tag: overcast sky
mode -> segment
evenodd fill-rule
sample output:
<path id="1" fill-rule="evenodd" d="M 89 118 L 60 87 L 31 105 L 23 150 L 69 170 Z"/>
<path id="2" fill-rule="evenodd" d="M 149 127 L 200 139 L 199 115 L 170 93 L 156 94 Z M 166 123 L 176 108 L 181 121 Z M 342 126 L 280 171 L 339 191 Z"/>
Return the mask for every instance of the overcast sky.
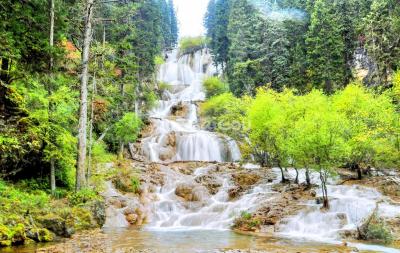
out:
<path id="1" fill-rule="evenodd" d="M 203 18 L 206 12 L 207 7 L 209 0 L 174 0 L 175 6 L 177 10 L 177 13 L 180 31 L 180 37 L 189 36 L 195 36 L 202 35 L 206 32 L 203 25 Z"/>

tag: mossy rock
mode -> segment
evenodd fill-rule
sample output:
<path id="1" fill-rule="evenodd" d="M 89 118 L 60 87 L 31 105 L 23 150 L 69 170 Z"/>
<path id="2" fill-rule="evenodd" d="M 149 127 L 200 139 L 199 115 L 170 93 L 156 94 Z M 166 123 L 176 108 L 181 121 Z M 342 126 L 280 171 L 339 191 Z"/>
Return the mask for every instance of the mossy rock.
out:
<path id="1" fill-rule="evenodd" d="M 13 228 L 11 232 L 12 232 L 12 244 L 15 245 L 21 245 L 25 243 L 25 241 L 27 238 L 25 231 L 25 227 L 23 224 L 19 224 Z"/>
<path id="2" fill-rule="evenodd" d="M 37 242 L 50 242 L 54 240 L 54 235 L 48 230 L 44 228 L 35 228 L 27 231 L 27 237 Z"/>
<path id="3" fill-rule="evenodd" d="M 58 215 L 51 213 L 48 214 L 37 218 L 37 219 L 42 226 L 47 229 L 59 236 L 68 236 L 67 228 L 65 219 L 64 219 Z"/>
<path id="4" fill-rule="evenodd" d="M 77 231 L 89 229 L 97 227 L 97 225 L 92 215 L 91 211 L 85 208 L 79 207 L 76 207 L 72 208 L 71 212 L 73 219 L 73 223 L 74 227 Z"/>
<path id="5" fill-rule="evenodd" d="M 12 242 L 12 233 L 10 229 L 4 225 L 2 224 L 0 224 L 0 246 L 3 247 L 11 246 Z"/>

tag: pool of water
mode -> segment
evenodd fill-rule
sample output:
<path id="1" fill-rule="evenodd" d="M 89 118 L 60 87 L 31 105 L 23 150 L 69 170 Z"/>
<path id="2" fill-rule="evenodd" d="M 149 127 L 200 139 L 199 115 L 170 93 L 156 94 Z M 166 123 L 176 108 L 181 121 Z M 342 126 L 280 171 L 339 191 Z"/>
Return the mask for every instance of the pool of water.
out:
<path id="1" fill-rule="evenodd" d="M 104 231 L 108 238 L 104 241 L 104 246 L 105 252 L 115 253 L 136 252 L 139 250 L 150 250 L 143 252 L 160 253 L 218 253 L 230 249 L 251 251 L 252 250 L 257 250 L 274 253 L 281 252 L 289 253 L 293 252 L 300 253 L 353 252 L 351 248 L 343 246 L 341 242 L 333 243 L 326 243 L 314 242 L 298 239 L 297 240 L 284 238 L 272 237 L 259 237 L 248 235 L 243 235 L 227 230 L 196 230 L 174 231 L 152 230 L 140 230 L 133 228 L 127 229 L 106 229 Z M 356 252 L 382 252 L 395 253 L 400 252 L 400 250 L 374 245 L 350 243 L 352 247 L 357 246 L 360 250 Z M 0 249 L 0 253 L 30 253 L 45 245 L 34 245 L 29 246 Z"/>

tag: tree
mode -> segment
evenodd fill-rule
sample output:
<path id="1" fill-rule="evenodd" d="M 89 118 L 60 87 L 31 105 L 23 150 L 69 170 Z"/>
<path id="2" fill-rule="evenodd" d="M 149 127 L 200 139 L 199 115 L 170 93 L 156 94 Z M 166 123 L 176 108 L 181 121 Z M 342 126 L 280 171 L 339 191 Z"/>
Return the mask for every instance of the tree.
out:
<path id="1" fill-rule="evenodd" d="M 135 142 L 140 132 L 142 122 L 138 116 L 133 113 L 127 113 L 115 124 L 114 128 L 114 132 L 117 138 L 121 144 L 119 153 L 120 157 L 122 157 L 124 148 L 124 145 L 130 142 Z"/>
<path id="2" fill-rule="evenodd" d="M 171 38 L 170 46 L 176 46 L 178 42 L 178 33 L 179 35 L 178 24 L 176 14 L 173 2 L 174 1 L 170 0 L 168 2 L 169 13 L 170 19 Z"/>
<path id="3" fill-rule="evenodd" d="M 318 172 L 320 176 L 321 185 L 323 196 L 323 208 L 329 208 L 329 203 L 327 187 L 327 180 L 329 176 L 335 173 L 335 169 L 341 164 L 341 158 L 346 156 L 347 152 L 343 132 L 348 123 L 343 115 L 333 109 L 329 98 L 319 91 L 314 90 L 304 97 L 308 104 L 302 116 L 298 119 L 294 125 L 294 129 L 296 138 L 292 139 L 299 151 L 296 154 L 296 160 L 301 163 L 306 167 Z"/>
<path id="4" fill-rule="evenodd" d="M 268 156 L 268 162 L 270 165 L 279 167 L 281 173 L 282 183 L 288 182 L 284 174 L 284 170 L 289 164 L 289 155 L 285 146 L 288 135 L 289 127 L 289 120 L 287 112 L 288 104 L 293 96 L 293 95 L 290 91 L 286 91 L 283 93 L 278 93 L 272 90 L 268 90 L 266 91 L 261 89 L 258 92 L 256 97 L 250 107 L 248 113 L 250 128 L 250 138 L 251 144 L 256 146 L 263 150 Z"/>
<path id="5" fill-rule="evenodd" d="M 340 17 L 332 4 L 326 0 L 316 0 L 311 17 L 311 21 L 306 40 L 307 46 L 307 53 L 308 73 L 314 87 L 323 88 L 326 92 L 331 93 L 337 88 L 345 85 L 345 77 L 346 63 L 342 56 L 345 54 L 345 44 L 343 40 Z"/>
<path id="6" fill-rule="evenodd" d="M 83 38 L 82 61 L 81 65 L 82 67 L 80 89 L 80 98 L 79 121 L 78 151 L 78 156 L 76 174 L 76 191 L 82 190 L 80 189 L 85 186 L 86 157 L 87 151 L 87 110 L 88 88 L 87 88 L 89 76 L 89 62 L 90 46 L 92 38 L 92 21 L 94 6 L 94 0 L 86 0 L 85 15 Z"/>
<path id="7" fill-rule="evenodd" d="M 400 40 L 398 35 L 400 32 L 400 6 L 397 0 L 374 0 L 372 4 L 370 13 L 365 17 L 364 22 L 365 39 L 366 47 L 370 56 L 375 60 L 378 68 L 379 80 L 384 86 L 388 86 L 389 82 L 389 75 L 398 67 L 400 55 Z"/>

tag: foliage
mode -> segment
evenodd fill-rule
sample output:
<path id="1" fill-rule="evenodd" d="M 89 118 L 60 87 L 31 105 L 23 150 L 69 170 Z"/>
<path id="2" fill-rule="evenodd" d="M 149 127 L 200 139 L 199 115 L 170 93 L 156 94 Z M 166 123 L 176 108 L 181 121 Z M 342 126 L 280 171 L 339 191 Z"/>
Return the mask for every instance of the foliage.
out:
<path id="1" fill-rule="evenodd" d="M 200 49 L 205 47 L 207 44 L 207 38 L 202 36 L 197 36 L 199 37 L 185 37 L 180 40 L 179 44 L 179 48 L 180 52 L 184 54 L 184 53 L 191 52 L 194 50 Z"/>
<path id="2" fill-rule="evenodd" d="M 135 142 L 141 129 L 142 123 L 141 119 L 134 113 L 127 113 L 115 124 L 114 129 L 114 131 L 116 138 L 120 141 L 124 143 L 133 142 Z"/>
<path id="3" fill-rule="evenodd" d="M 378 217 L 374 217 L 366 229 L 366 233 L 365 235 L 367 240 L 378 241 L 382 242 L 386 244 L 390 244 L 393 240 L 393 236 L 390 230 L 382 219 Z"/>
<path id="4" fill-rule="evenodd" d="M 245 120 L 247 102 L 249 102 L 250 98 L 243 98 L 241 99 L 237 98 L 230 93 L 223 93 L 225 94 L 218 95 L 211 98 L 201 105 L 201 115 L 206 118 L 206 128 L 225 134 L 233 138 L 237 141 L 242 142 L 246 128 L 246 118 Z"/>
<path id="5" fill-rule="evenodd" d="M 68 198 L 69 202 L 73 205 L 77 205 L 84 204 L 91 201 L 100 199 L 100 196 L 94 190 L 87 188 L 85 188 L 68 196 Z"/>
<path id="6" fill-rule="evenodd" d="M 399 40 L 395 38 L 400 29 L 399 14 L 400 8 L 396 0 L 365 0 L 361 1 L 351 0 L 317 0 L 309 1 L 287 0 L 272 1 L 226 0 L 214 0 L 209 2 L 207 12 L 204 19 L 207 35 L 210 39 L 209 46 L 216 64 L 221 66 L 228 78 L 231 90 L 236 95 L 248 94 L 255 95 L 257 87 L 266 85 L 278 91 L 282 91 L 286 87 L 291 87 L 303 92 L 308 92 L 315 88 L 323 89 L 326 93 L 332 93 L 352 82 L 353 76 L 352 70 L 355 62 L 354 58 L 356 50 L 365 49 L 368 55 L 372 60 L 369 65 L 377 64 L 375 69 L 368 65 L 369 73 L 364 80 L 367 85 L 382 85 L 389 88 L 391 73 L 397 69 L 400 60 L 399 49 Z"/>
<path id="7" fill-rule="evenodd" d="M 228 85 L 221 80 L 217 77 L 210 77 L 206 79 L 205 79 L 203 83 L 203 85 L 206 91 L 206 96 L 209 98 L 214 96 L 219 95 L 223 93 L 228 92 Z"/>
<path id="8" fill-rule="evenodd" d="M 239 214 L 241 215 L 235 219 L 232 226 L 234 229 L 238 229 L 246 231 L 253 231 L 259 228 L 261 221 L 256 218 L 254 218 L 252 214 L 245 211 L 243 211 Z"/>

